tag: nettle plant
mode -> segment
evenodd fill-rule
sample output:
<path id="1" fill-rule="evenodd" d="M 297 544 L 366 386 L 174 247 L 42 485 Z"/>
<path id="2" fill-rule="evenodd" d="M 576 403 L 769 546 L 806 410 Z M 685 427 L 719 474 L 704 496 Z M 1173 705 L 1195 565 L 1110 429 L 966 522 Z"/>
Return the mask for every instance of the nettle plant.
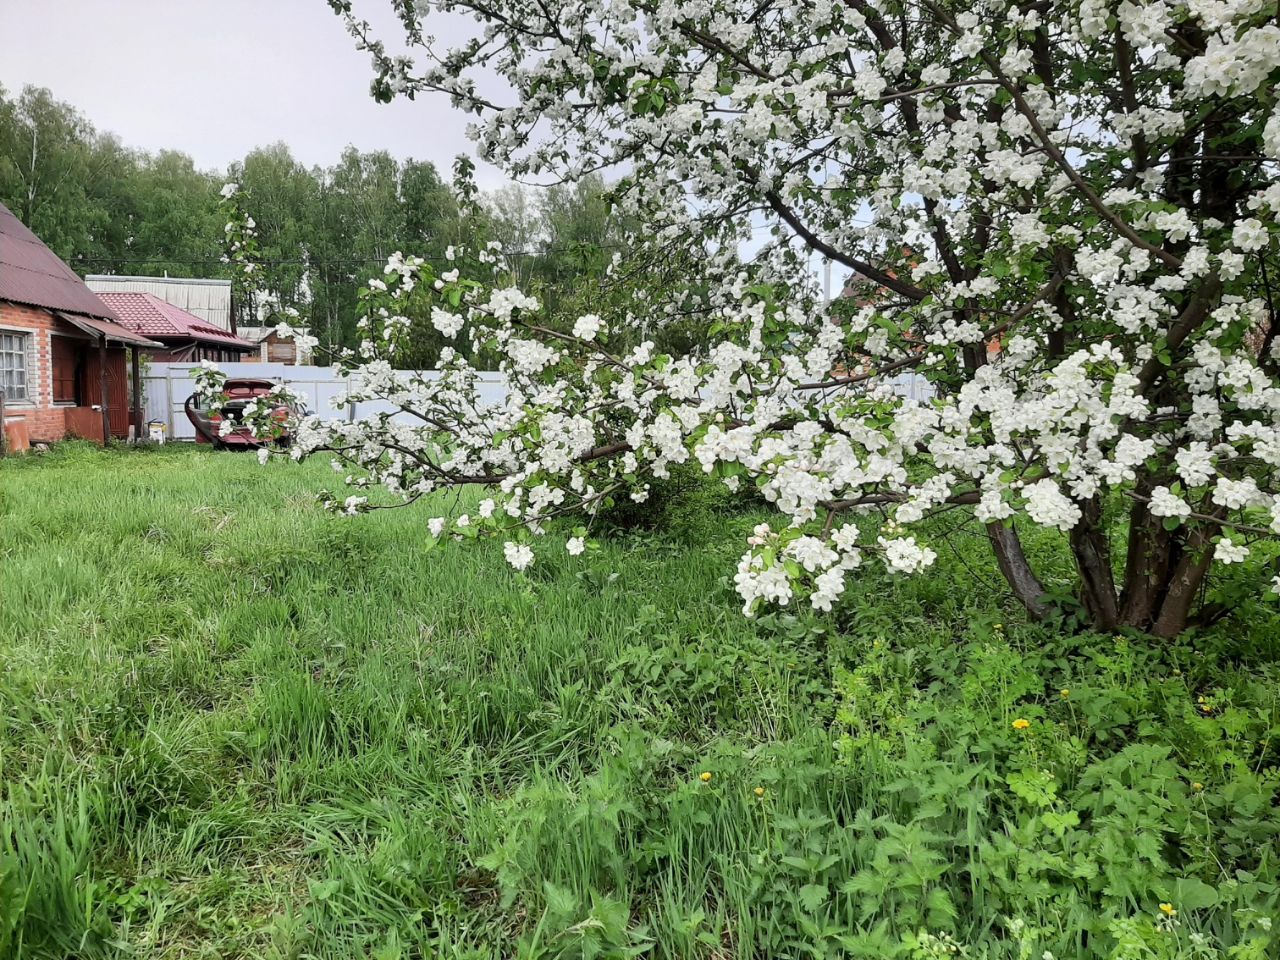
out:
<path id="1" fill-rule="evenodd" d="M 1000 2 L 568 0 L 544 7 L 519 0 L 454 0 L 397 5 L 411 54 L 391 56 L 344 0 L 329 0 L 375 65 L 377 99 L 439 91 L 479 118 L 472 130 L 481 155 L 519 177 L 573 176 L 603 168 L 621 174 L 612 202 L 646 228 L 629 257 L 694 253 L 700 275 L 637 295 L 608 315 L 549 321 L 529 297 L 397 256 L 363 297 L 366 342 L 344 361 L 363 384 L 358 395 L 388 400 L 415 421 L 305 422 L 296 431 L 296 454 L 334 450 L 356 488 L 380 484 L 409 500 L 460 483 L 493 487 L 476 515 L 430 521 L 434 538 L 503 531 L 513 566 L 532 563 L 531 541 L 555 515 L 646 494 L 648 481 L 689 460 L 735 487 L 755 486 L 784 516 L 751 537 L 734 579 L 747 611 L 801 600 L 829 610 L 854 570 L 873 558 L 902 574 L 930 568 L 929 519 L 942 511 L 966 511 L 985 529 L 1002 575 L 1033 618 L 1053 611 L 1019 534 L 1028 524 L 1060 531 L 1075 559 L 1081 600 L 1096 628 L 1132 627 L 1171 637 L 1194 622 L 1211 567 L 1272 558 L 1280 525 L 1280 358 L 1275 311 L 1280 35 L 1274 3 L 1255 0 Z M 428 311 L 437 330 L 499 355 L 512 390 L 504 405 L 484 408 L 472 366 L 446 350 L 437 380 L 393 375 L 397 345 L 414 310 Z M 633 332 L 691 315 L 706 317 L 707 343 L 685 356 L 658 355 Z M 828 307 L 814 296 L 808 263 L 815 253 L 854 271 L 855 283 Z M 467 14 L 479 24 L 474 39 L 442 50 L 427 32 L 436 14 Z M 883 389 L 888 376 L 908 371 L 927 379 L 935 396 L 919 403 Z M 772 234 L 747 262 L 735 254 L 762 227 Z"/>

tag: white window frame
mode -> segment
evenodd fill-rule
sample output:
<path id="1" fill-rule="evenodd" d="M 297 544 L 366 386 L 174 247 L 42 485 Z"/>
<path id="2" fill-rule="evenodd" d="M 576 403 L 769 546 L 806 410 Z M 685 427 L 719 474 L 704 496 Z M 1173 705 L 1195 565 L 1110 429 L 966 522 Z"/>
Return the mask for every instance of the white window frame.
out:
<path id="1" fill-rule="evenodd" d="M 23 357 L 23 383 L 24 395 L 20 397 L 11 395 L 7 386 L 0 381 L 0 390 L 5 390 L 5 405 L 37 405 L 39 395 L 38 372 L 38 357 L 36 351 L 36 337 L 39 332 L 28 329 L 0 326 L 0 354 L 17 353 Z M 16 337 L 21 345 L 21 349 L 17 351 L 4 349 L 4 338 Z"/>

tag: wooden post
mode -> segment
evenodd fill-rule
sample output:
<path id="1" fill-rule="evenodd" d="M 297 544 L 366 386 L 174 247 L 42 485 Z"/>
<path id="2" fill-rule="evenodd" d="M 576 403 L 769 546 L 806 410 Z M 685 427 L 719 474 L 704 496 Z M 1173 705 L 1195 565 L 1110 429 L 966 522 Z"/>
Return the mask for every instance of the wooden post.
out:
<path id="1" fill-rule="evenodd" d="M 108 403 L 107 394 L 108 388 L 106 334 L 102 333 L 99 338 L 100 386 L 100 403 L 104 435 L 103 441 L 104 448 L 109 445 L 110 435 L 110 429 Z"/>
<path id="2" fill-rule="evenodd" d="M 0 388 L 0 458 L 3 458 L 7 452 L 7 428 L 5 416 L 5 392 Z"/>
<path id="3" fill-rule="evenodd" d="M 141 443 L 143 439 L 142 404 L 142 387 L 140 375 L 140 366 L 139 347 L 135 344 L 132 349 L 131 361 L 131 368 L 133 383 L 133 405 L 135 426 L 134 437 L 135 443 Z"/>

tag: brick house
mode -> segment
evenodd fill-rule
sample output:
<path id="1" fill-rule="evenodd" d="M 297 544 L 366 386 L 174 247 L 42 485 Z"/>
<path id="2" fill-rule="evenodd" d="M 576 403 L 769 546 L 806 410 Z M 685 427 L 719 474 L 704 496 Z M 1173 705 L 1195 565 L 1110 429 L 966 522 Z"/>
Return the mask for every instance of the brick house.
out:
<path id="1" fill-rule="evenodd" d="M 119 318 L 88 289 L 80 278 L 0 203 L 0 390 L 4 397 L 4 432 L 10 449 L 21 450 L 31 442 L 50 442 L 73 436 L 104 442 L 107 437 L 128 437 L 131 425 L 141 420 L 139 349 L 154 349 L 161 345 L 121 326 Z M 131 358 L 132 381 L 127 370 Z"/>

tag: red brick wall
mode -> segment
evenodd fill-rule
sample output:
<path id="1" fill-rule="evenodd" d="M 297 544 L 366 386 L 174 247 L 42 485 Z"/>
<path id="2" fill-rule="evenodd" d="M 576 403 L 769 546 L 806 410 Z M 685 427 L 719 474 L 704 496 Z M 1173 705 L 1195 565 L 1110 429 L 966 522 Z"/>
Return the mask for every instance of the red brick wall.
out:
<path id="1" fill-rule="evenodd" d="M 90 411 L 91 406 L 99 401 L 101 387 L 97 348 L 70 325 L 55 318 L 49 311 L 0 300 L 0 327 L 29 331 L 34 345 L 29 349 L 27 377 L 29 400 L 25 402 L 6 400 L 6 420 L 22 417 L 31 442 L 49 442 L 62 439 L 71 433 L 100 441 L 102 432 L 100 411 Z M 51 338 L 56 332 L 76 334 L 78 343 L 90 344 L 84 374 L 82 408 L 66 404 L 55 405 L 53 401 Z M 118 347 L 109 347 L 107 353 L 108 406 L 111 431 L 117 437 L 127 436 L 130 419 L 126 351 Z M 91 420 L 95 423 L 91 431 L 87 427 Z"/>
<path id="2" fill-rule="evenodd" d="M 34 351 L 29 351 L 28 390 L 31 402 L 6 401 L 6 418 L 22 416 L 31 442 L 61 440 L 65 434 L 64 408 L 52 405 L 52 387 L 50 371 L 50 336 L 55 327 L 56 320 L 50 312 L 36 308 L 0 301 L 0 327 L 17 328 L 30 331 L 34 342 Z M 35 358 L 34 367 L 30 367 L 32 352 Z"/>

